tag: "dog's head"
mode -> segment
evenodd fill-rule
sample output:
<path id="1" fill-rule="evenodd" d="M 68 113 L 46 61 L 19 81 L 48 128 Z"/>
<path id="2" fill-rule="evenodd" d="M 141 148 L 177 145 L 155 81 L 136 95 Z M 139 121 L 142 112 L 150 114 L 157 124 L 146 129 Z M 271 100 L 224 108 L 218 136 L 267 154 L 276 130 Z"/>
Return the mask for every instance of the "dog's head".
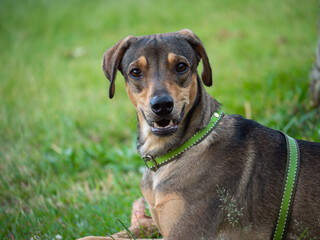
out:
<path id="1" fill-rule="evenodd" d="M 120 70 L 126 81 L 126 87 L 128 95 L 133 104 L 137 110 L 139 122 L 144 121 L 154 135 L 161 137 L 173 135 L 178 129 L 180 123 L 193 106 L 197 95 L 198 85 L 197 77 L 198 79 L 197 69 L 200 59 L 202 59 L 203 65 L 202 80 L 205 85 L 212 86 L 212 77 L 211 70 L 208 58 L 204 48 L 198 37 L 191 30 L 185 29 L 177 32 L 137 37 L 130 36 L 120 41 L 104 53 L 102 63 L 102 67 L 106 77 L 110 80 L 109 97 L 112 98 L 115 92 L 115 81 L 117 70 Z"/>

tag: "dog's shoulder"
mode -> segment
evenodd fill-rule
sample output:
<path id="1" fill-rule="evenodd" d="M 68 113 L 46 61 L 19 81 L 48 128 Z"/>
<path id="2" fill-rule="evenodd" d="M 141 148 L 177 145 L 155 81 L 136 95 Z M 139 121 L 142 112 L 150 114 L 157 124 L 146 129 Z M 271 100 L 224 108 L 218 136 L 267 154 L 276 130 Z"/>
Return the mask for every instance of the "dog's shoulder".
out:
<path id="1" fill-rule="evenodd" d="M 221 127 L 217 129 L 218 134 L 228 139 L 227 143 L 229 143 L 233 145 L 237 143 L 240 144 L 247 144 L 254 143 L 258 146 L 262 144 L 265 147 L 270 146 L 281 145 L 285 146 L 285 139 L 282 134 L 278 131 L 265 126 L 253 120 L 245 118 L 240 115 L 226 115 L 222 121 L 220 125 Z"/>

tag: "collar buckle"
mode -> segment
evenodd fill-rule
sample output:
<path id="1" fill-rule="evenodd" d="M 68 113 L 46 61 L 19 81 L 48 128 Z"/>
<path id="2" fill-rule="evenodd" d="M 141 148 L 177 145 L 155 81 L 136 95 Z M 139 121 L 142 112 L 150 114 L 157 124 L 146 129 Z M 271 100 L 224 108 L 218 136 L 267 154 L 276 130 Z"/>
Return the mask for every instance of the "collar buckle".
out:
<path id="1" fill-rule="evenodd" d="M 159 167 L 156 161 L 155 162 L 155 158 L 150 155 L 147 155 L 143 156 L 143 158 L 144 162 L 148 169 L 153 170 L 151 171 L 156 171 L 160 168 Z"/>

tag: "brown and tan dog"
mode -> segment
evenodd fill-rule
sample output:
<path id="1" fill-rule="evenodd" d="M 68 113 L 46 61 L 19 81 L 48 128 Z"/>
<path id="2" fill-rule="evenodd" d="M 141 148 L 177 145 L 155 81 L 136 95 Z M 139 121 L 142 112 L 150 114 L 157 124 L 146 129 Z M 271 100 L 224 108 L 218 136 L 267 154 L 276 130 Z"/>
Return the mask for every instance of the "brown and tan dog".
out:
<path id="1" fill-rule="evenodd" d="M 155 171 L 146 168 L 141 184 L 141 190 L 151 210 L 152 217 L 164 238 L 169 240 L 194 239 L 270 239 L 278 214 L 279 202 L 282 195 L 282 185 L 286 169 L 287 153 L 285 138 L 281 133 L 236 115 L 227 115 L 220 122 L 210 135 L 198 144 L 187 150 L 176 159 Z M 200 40 L 191 30 L 185 29 L 178 32 L 136 37 L 130 36 L 122 40 L 105 52 L 102 64 L 105 75 L 110 81 L 110 99 L 115 95 L 115 80 L 118 69 L 125 77 L 127 93 L 137 112 L 138 122 L 138 149 L 141 155 L 160 156 L 179 146 L 208 124 L 213 113 L 220 109 L 220 104 L 206 92 L 203 85 L 212 86 L 212 75 L 208 57 Z M 304 232 L 314 239 L 320 236 L 320 144 L 298 140 L 301 154 L 301 162 L 298 182 L 286 239 L 298 239 Z M 203 70 L 201 80 L 197 72 L 197 65 L 202 58 Z"/>

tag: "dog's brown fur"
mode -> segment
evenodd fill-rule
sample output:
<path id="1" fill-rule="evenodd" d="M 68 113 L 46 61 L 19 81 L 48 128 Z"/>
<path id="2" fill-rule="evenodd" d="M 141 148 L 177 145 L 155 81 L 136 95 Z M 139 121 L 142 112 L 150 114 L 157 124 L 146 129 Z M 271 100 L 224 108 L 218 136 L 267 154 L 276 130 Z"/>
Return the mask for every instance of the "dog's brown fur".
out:
<path id="1" fill-rule="evenodd" d="M 226 115 L 217 127 L 204 141 L 185 152 L 176 160 L 162 167 L 155 172 L 147 169 L 142 179 L 141 190 L 150 207 L 152 217 L 165 239 L 220 239 L 270 239 L 278 213 L 278 207 L 282 193 L 282 184 L 285 172 L 287 155 L 285 139 L 281 133 L 235 115 Z M 116 71 L 119 69 L 125 78 L 128 95 L 137 111 L 138 121 L 138 149 L 141 155 L 159 156 L 179 146 L 198 131 L 206 126 L 214 112 L 219 109 L 220 104 L 206 92 L 202 84 L 209 86 L 212 84 L 211 70 L 208 57 L 200 40 L 192 31 L 185 29 L 178 32 L 137 37 L 129 36 L 108 50 L 104 55 L 102 64 L 105 74 L 110 81 L 110 98 L 114 96 Z M 307 227 L 309 236 L 320 237 L 320 144 L 298 140 L 301 153 L 301 167 L 287 237 L 289 239 L 297 239 Z M 159 116 L 151 110 L 150 102 L 153 97 L 164 94 L 171 96 L 174 103 L 173 111 L 165 116 Z M 155 133 L 153 123 L 159 121 L 163 118 L 175 120 L 182 116 L 175 133 L 163 131 L 163 137 Z M 187 64 L 187 71 L 181 74 L 176 70 L 179 62 Z M 197 67 L 201 58 L 203 62 L 202 82 L 197 72 Z M 137 78 L 132 76 L 133 69 L 142 75 Z"/>

